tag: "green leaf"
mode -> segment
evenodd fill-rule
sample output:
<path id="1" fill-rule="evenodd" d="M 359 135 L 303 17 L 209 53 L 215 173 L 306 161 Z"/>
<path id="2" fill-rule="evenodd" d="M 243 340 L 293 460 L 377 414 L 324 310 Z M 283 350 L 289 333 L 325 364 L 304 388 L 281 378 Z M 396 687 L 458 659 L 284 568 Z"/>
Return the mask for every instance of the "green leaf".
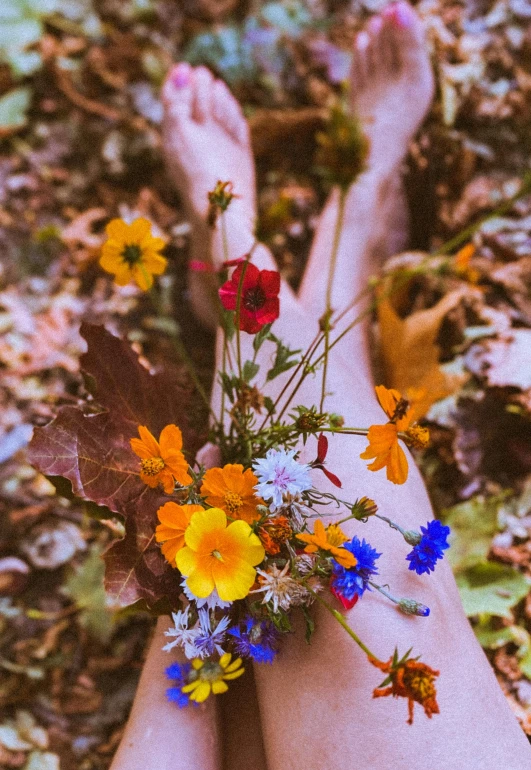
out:
<path id="1" fill-rule="evenodd" d="M 491 562 L 478 564 L 457 576 L 457 583 L 465 612 L 469 617 L 483 614 L 511 618 L 510 609 L 529 592 L 530 584 L 526 577 L 510 567 Z"/>
<path id="2" fill-rule="evenodd" d="M 258 352 L 263 343 L 269 336 L 270 331 L 273 324 L 267 324 L 253 337 L 253 348 L 255 352 Z"/>
<path id="3" fill-rule="evenodd" d="M 12 90 L 0 98 L 0 129 L 17 129 L 23 127 L 26 122 L 26 113 L 30 105 L 32 93 L 30 88 L 23 87 Z"/>
<path id="4" fill-rule="evenodd" d="M 308 608 L 304 606 L 301 607 L 304 616 L 305 622 L 305 639 L 307 644 L 311 644 L 311 639 L 315 630 L 315 623 L 311 614 Z"/>
<path id="5" fill-rule="evenodd" d="M 448 553 L 449 562 L 456 573 L 467 569 L 485 561 L 489 552 L 493 536 L 498 530 L 498 509 L 503 500 L 503 496 L 497 496 L 488 498 L 477 497 L 448 509 L 442 513 L 443 520 L 451 529 L 450 543 L 451 547 Z"/>
<path id="6" fill-rule="evenodd" d="M 487 622 L 483 622 L 474 627 L 474 631 L 477 638 L 482 647 L 488 649 L 499 649 L 514 640 L 513 627 L 492 628 L 492 623 L 490 617 Z"/>
<path id="7" fill-rule="evenodd" d="M 276 344 L 277 347 L 275 359 L 273 366 L 268 372 L 266 377 L 267 381 L 274 379 L 282 373 L 290 369 L 298 363 L 297 359 L 291 361 L 292 357 L 300 353 L 302 349 L 292 350 L 283 344 L 280 339 L 271 334 L 270 334 L 268 339 Z"/>
<path id="8" fill-rule="evenodd" d="M 108 606 L 104 583 L 105 565 L 98 547 L 93 546 L 88 557 L 79 568 L 71 573 L 64 586 L 64 592 L 76 603 L 80 610 L 80 621 L 92 635 L 103 642 L 107 641 L 112 633 L 114 624 L 113 614 Z"/>
<path id="9" fill-rule="evenodd" d="M 259 365 L 251 361 L 246 361 L 243 367 L 243 373 L 242 371 L 244 382 L 249 383 L 257 375 L 260 368 Z"/>

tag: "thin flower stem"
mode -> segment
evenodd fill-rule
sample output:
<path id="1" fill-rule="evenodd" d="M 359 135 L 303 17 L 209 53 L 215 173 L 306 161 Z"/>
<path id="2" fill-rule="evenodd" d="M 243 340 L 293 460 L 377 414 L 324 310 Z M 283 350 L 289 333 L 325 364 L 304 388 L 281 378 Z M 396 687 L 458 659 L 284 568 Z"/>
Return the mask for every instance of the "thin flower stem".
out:
<path id="1" fill-rule="evenodd" d="M 370 580 L 369 579 L 369 584 L 385 596 L 391 601 L 396 604 L 399 604 L 399 600 L 394 597 L 389 593 L 381 586 L 377 584 Z"/>
<path id="2" fill-rule="evenodd" d="M 302 581 L 306 588 L 322 606 L 326 608 L 331 615 L 335 618 L 360 648 L 363 652 L 373 659 L 380 662 L 378 657 L 372 653 L 370 649 L 366 646 L 348 624 L 342 614 L 334 608 L 316 592 L 304 581 Z"/>
<path id="3" fill-rule="evenodd" d="M 524 177 L 519 191 L 504 202 L 492 212 L 463 230 L 432 253 L 430 257 L 445 255 L 452 252 L 462 244 L 468 240 L 487 222 L 508 212 L 516 202 L 526 195 L 531 192 L 531 173 L 528 172 Z"/>
<path id="4" fill-rule="evenodd" d="M 241 273 L 238 284 L 235 317 L 237 349 L 237 361 L 239 378 L 242 379 L 241 343 L 240 322 L 240 318 L 242 294 L 243 283 L 249 262 L 247 259 L 243 264 Z"/>
<path id="5" fill-rule="evenodd" d="M 332 309 L 331 305 L 333 284 L 336 268 L 338 252 L 339 248 L 344 216 L 346 197 L 346 190 L 340 190 L 339 206 L 337 218 L 334 232 L 326 296 L 326 307 L 324 317 L 324 322 L 325 326 L 324 331 L 325 339 L 324 362 L 321 391 L 320 412 L 323 412 L 326 395 L 326 383 L 328 367 L 329 346 Z"/>

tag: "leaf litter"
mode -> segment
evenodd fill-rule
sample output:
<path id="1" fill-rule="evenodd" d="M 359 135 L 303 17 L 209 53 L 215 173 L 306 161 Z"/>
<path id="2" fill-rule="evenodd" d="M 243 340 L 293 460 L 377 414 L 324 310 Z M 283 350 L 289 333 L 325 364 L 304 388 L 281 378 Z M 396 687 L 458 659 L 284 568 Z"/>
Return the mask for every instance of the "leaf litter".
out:
<path id="1" fill-rule="evenodd" d="M 0 314 L 0 504 L 4 522 L 0 534 L 0 668 L 0 765 L 8 767 L 97 770 L 108 767 L 119 741 L 134 692 L 152 619 L 144 610 L 157 581 L 172 579 L 147 540 L 144 561 L 124 583 L 122 567 L 129 555 L 128 542 L 150 530 L 149 517 L 132 518 L 140 491 L 122 434 L 134 418 L 122 412 L 104 372 L 114 346 L 133 345 L 123 387 L 131 375 L 154 409 L 125 394 L 155 430 L 160 419 L 161 373 L 173 355 L 146 302 L 134 288 L 116 289 L 95 265 L 106 218 L 145 215 L 172 241 L 167 252 L 175 267 L 165 288 L 167 303 L 208 388 L 212 360 L 211 339 L 194 324 L 186 300 L 185 269 L 189 224 L 163 167 L 160 132 L 160 84 L 169 65 L 180 58 L 208 64 L 229 83 L 248 113 L 258 160 L 260 236 L 271 247 L 287 280 L 298 283 L 325 192 L 308 162 L 327 99 L 348 70 L 352 38 L 368 18 L 387 4 L 378 0 L 326 3 L 264 2 L 256 16 L 246 16 L 243 2 L 195 0 L 183 6 L 169 1 L 6 0 L 0 12 Z M 466 607 L 509 701 L 527 733 L 531 735 L 531 603 L 528 585 L 531 574 L 531 362 L 529 338 L 531 330 L 531 200 L 524 198 L 484 224 L 473 236 L 474 251 L 466 263 L 426 255 L 514 195 L 528 166 L 531 130 L 531 43 L 527 2 L 512 0 L 457 5 L 449 0 L 422 0 L 416 5 L 426 24 L 439 87 L 433 110 L 411 148 L 406 177 L 414 251 L 388 264 L 386 270 L 412 269 L 398 296 L 382 304 L 379 337 L 388 383 L 415 387 L 420 377 L 439 398 L 423 407 L 434 442 L 419 460 L 436 508 L 454 529 L 454 565 Z M 58 468 L 46 446 L 51 425 L 60 426 L 66 442 L 89 420 L 85 465 Z M 105 435 L 111 467 L 95 496 L 90 483 L 90 458 Z M 24 449 L 36 425 L 33 447 L 50 478 L 61 472 L 71 481 L 59 489 L 31 467 Z M 421 345 L 414 377 L 400 365 L 388 341 L 396 333 L 405 358 Z M 101 591 L 102 554 L 106 552 L 111 599 Z M 181 371 L 170 370 L 184 395 L 190 388 Z M 133 615 L 119 607 L 136 598 L 141 609 Z M 202 437 L 190 428 L 189 445 L 197 449 Z M 199 406 L 192 427 L 206 422 Z M 79 333 L 81 318 L 89 321 L 84 338 Z M 116 476 L 129 480 L 119 491 Z M 425 258 L 430 269 L 417 269 Z"/>

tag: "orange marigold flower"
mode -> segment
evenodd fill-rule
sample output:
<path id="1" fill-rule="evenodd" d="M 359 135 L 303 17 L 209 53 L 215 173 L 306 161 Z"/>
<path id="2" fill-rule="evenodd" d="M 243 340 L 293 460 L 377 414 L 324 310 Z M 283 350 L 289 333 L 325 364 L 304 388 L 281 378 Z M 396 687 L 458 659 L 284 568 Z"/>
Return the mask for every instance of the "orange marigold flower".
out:
<path id="1" fill-rule="evenodd" d="M 143 482 L 153 488 L 161 484 L 167 494 L 173 493 L 175 481 L 184 486 L 190 484 L 192 479 L 188 472 L 188 464 L 181 450 L 182 446 L 182 434 L 179 428 L 173 424 L 165 427 L 162 431 L 158 443 L 146 426 L 138 426 L 140 438 L 131 438 L 130 444 L 133 451 L 141 460 L 140 476 Z"/>
<path id="2" fill-rule="evenodd" d="M 203 510 L 202 506 L 193 504 L 185 505 L 180 505 L 174 502 L 167 502 L 157 510 L 157 514 L 158 518 L 161 523 L 156 527 L 156 541 L 162 544 L 161 551 L 169 563 L 176 568 L 175 558 L 178 551 L 184 546 L 185 542 L 184 534 L 193 513 L 199 510 Z"/>
<path id="3" fill-rule="evenodd" d="M 395 697 L 404 697 L 408 699 L 408 725 L 413 723 L 414 702 L 421 704 L 427 717 L 431 718 L 433 714 L 440 713 L 436 697 L 437 693 L 434 682 L 440 672 L 417 660 L 407 659 L 407 654 L 398 662 L 396 653 L 385 663 L 369 656 L 369 661 L 375 666 L 388 675 L 384 682 L 372 692 L 374 698 L 391 695 Z"/>
<path id="4" fill-rule="evenodd" d="M 273 556 L 279 553 L 281 545 L 291 537 L 293 532 L 287 517 L 281 515 L 267 520 L 264 525 L 259 528 L 258 535 L 264 547 L 267 554 Z"/>
<path id="5" fill-rule="evenodd" d="M 158 253 L 165 247 L 164 239 L 151 235 L 151 224 L 146 218 L 137 218 L 130 225 L 121 219 L 114 219 L 106 226 L 107 241 L 103 244 L 100 265 L 105 271 L 114 275 L 114 280 L 118 285 L 123 286 L 134 280 L 143 291 L 149 290 L 153 283 L 153 275 L 159 275 L 165 272 L 167 260 Z"/>
<path id="6" fill-rule="evenodd" d="M 414 410 L 409 401 L 403 398 L 397 390 L 380 385 L 375 388 L 380 405 L 389 418 L 389 422 L 384 425 L 372 425 L 369 429 L 367 437 L 369 442 L 367 449 L 359 455 L 363 459 L 370 459 L 374 461 L 367 467 L 372 471 L 377 471 L 385 467 L 388 480 L 396 484 L 403 484 L 408 478 L 408 465 L 406 456 L 399 442 L 399 434 L 402 433 L 404 438 L 417 448 L 424 448 L 430 439 L 428 429 L 412 424 L 414 419 Z"/>
<path id="7" fill-rule="evenodd" d="M 313 534 L 305 533 L 295 536 L 300 540 L 308 544 L 304 549 L 306 553 L 315 553 L 319 550 L 328 551 L 335 559 L 339 564 L 347 569 L 353 567 L 357 564 L 357 559 L 351 552 L 340 546 L 349 539 L 338 525 L 332 524 L 325 528 L 321 520 L 316 520 Z"/>
<path id="8" fill-rule="evenodd" d="M 224 510 L 228 516 L 234 519 L 242 519 L 249 524 L 261 517 L 256 509 L 258 505 L 265 505 L 264 501 L 259 497 L 255 495 L 254 488 L 258 483 L 258 479 L 251 469 L 243 470 L 243 465 L 237 464 L 228 464 L 221 468 L 213 468 L 206 471 L 200 491 L 209 505 Z"/>

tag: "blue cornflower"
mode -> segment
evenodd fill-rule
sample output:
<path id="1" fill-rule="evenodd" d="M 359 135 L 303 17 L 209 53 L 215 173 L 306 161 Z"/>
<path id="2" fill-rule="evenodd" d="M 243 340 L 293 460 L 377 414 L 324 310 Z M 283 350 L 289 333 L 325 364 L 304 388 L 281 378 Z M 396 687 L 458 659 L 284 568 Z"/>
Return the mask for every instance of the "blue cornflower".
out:
<path id="1" fill-rule="evenodd" d="M 330 585 L 333 592 L 340 600 L 345 599 L 348 604 L 362 597 L 366 589 L 370 590 L 368 584 L 372 575 L 379 574 L 374 562 L 382 555 L 368 544 L 364 538 L 361 542 L 355 535 L 350 542 L 344 542 L 343 547 L 350 551 L 357 559 L 357 564 L 350 568 L 345 568 L 333 560 L 333 572 Z"/>
<path id="2" fill-rule="evenodd" d="M 247 616 L 240 625 L 229 629 L 228 633 L 234 637 L 233 648 L 239 656 L 252 658 L 256 663 L 272 663 L 278 651 L 278 643 L 280 634 L 274 626 L 269 620 L 256 621 L 253 617 Z"/>
<path id="3" fill-rule="evenodd" d="M 182 688 L 188 683 L 188 675 L 191 670 L 191 663 L 180 664 L 176 662 L 167 667 L 165 672 L 168 679 L 175 680 L 175 686 L 167 689 L 166 694 L 169 701 L 177 704 L 180 709 L 188 705 L 190 701 L 188 694 L 182 692 Z"/>
<path id="4" fill-rule="evenodd" d="M 443 551 L 447 549 L 449 545 L 447 538 L 450 533 L 450 528 L 442 524 L 437 520 L 431 520 L 426 526 L 420 528 L 422 535 L 420 542 L 414 546 L 412 550 L 405 558 L 410 562 L 409 569 L 417 572 L 417 574 L 429 573 L 434 570 L 436 561 L 443 558 Z"/>
<path id="5" fill-rule="evenodd" d="M 223 642 L 230 620 L 228 616 L 223 616 L 213 630 L 212 627 L 212 621 L 208 609 L 201 609 L 198 611 L 199 621 L 199 627 L 197 630 L 197 634 L 193 640 L 193 644 L 197 651 L 197 655 L 202 658 L 210 657 L 217 653 L 221 656 L 225 651 L 221 646 Z"/>

